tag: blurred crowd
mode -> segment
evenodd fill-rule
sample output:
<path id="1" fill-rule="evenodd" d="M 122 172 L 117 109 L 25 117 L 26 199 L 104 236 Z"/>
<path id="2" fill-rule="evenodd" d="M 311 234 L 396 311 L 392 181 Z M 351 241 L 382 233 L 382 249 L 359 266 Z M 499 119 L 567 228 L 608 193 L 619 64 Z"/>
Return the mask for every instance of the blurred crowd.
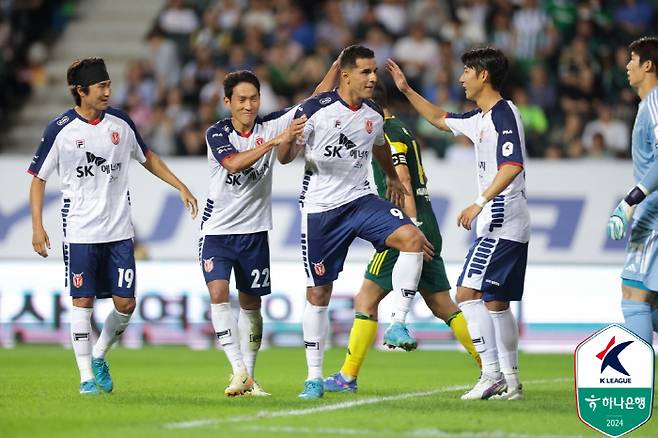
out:
<path id="1" fill-rule="evenodd" d="M 379 76 L 392 92 L 394 111 L 413 128 L 422 146 L 449 160 L 471 159 L 473 152 L 469 140 L 442 133 L 417 116 L 395 90 L 382 67 L 388 56 L 400 62 L 412 85 L 430 100 L 453 112 L 471 110 L 473 104 L 465 101 L 458 79 L 462 71 L 460 54 L 469 47 L 490 45 L 506 52 L 513 66 L 502 94 L 516 103 L 522 115 L 530 157 L 561 158 L 626 158 L 630 156 L 630 131 L 638 100 L 626 82 L 627 44 L 642 35 L 655 34 L 658 0 L 327 0 L 321 1 L 269 0 L 168 0 L 145 34 L 145 57 L 130 62 L 121 86 L 114 89 L 113 104 L 127 110 L 150 145 L 163 155 L 205 155 L 206 149 L 204 135 L 206 128 L 229 113 L 224 107 L 222 81 L 227 72 L 243 68 L 255 71 L 261 82 L 261 113 L 266 113 L 298 103 L 310 94 L 343 47 L 358 42 L 374 50 L 381 72 Z"/>
<path id="2" fill-rule="evenodd" d="M 33 91 L 45 88 L 48 82 L 45 64 L 49 50 L 46 42 L 54 40 L 63 30 L 67 22 L 74 14 L 77 0 L 0 0 L 0 125 L 4 126 L 10 112 L 17 109 L 22 101 Z"/>

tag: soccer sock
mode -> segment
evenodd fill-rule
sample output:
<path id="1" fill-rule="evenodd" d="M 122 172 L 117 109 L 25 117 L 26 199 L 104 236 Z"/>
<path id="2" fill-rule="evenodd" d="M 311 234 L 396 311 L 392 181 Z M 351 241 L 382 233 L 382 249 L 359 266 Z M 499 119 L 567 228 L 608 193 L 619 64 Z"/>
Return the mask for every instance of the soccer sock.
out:
<path id="1" fill-rule="evenodd" d="M 469 300 L 458 304 L 464 315 L 475 349 L 479 353 L 482 363 L 482 372 L 486 374 L 498 376 L 500 372 L 500 366 L 498 360 L 498 355 L 496 345 L 495 333 L 492 319 L 484 303 L 480 298 L 475 300 Z"/>
<path id="2" fill-rule="evenodd" d="M 423 252 L 416 253 L 412 252 L 400 252 L 392 271 L 392 282 L 394 301 L 394 312 L 392 315 L 392 321 L 395 322 L 405 323 L 407 314 L 417 290 L 422 270 L 423 260 Z"/>
<path id="3" fill-rule="evenodd" d="M 323 356 L 329 327 L 328 306 L 316 306 L 307 301 L 303 315 L 303 335 L 308 371 L 308 380 L 322 378 Z"/>
<path id="4" fill-rule="evenodd" d="M 131 315 L 132 314 L 124 314 L 119 312 L 115 309 L 113 309 L 106 318 L 104 326 L 98 339 L 92 350 L 92 358 L 103 358 L 112 345 L 117 341 L 128 325 Z"/>
<path id="5" fill-rule="evenodd" d="M 451 315 L 446 322 L 451 329 L 455 337 L 472 357 L 476 362 L 479 368 L 482 368 L 481 359 L 473 344 L 471 336 L 468 330 L 468 327 L 462 311 L 457 311 Z"/>
<path id="6" fill-rule="evenodd" d="M 621 307 L 625 320 L 624 326 L 651 345 L 653 341 L 653 327 L 652 322 L 651 307 L 649 303 L 639 301 L 623 299 Z"/>
<path id="7" fill-rule="evenodd" d="M 519 335 L 517 322 L 510 308 L 502 311 L 489 311 L 492 319 L 495 332 L 496 343 L 501 370 L 505 377 L 508 387 L 512 389 L 518 387 L 520 383 L 518 376 L 518 339 Z"/>
<path id="8" fill-rule="evenodd" d="M 240 344 L 238 332 L 237 323 L 231 311 L 230 303 L 222 303 L 218 304 L 211 304 L 211 314 L 212 322 L 218 342 L 222 347 L 232 367 L 233 374 L 246 369 L 242 356 L 240 348 Z"/>
<path id="9" fill-rule="evenodd" d="M 260 309 L 254 310 L 247 310 L 241 308 L 238 320 L 238 328 L 240 340 L 240 345 L 244 363 L 250 376 L 254 377 L 256 357 L 261 345 L 263 324 L 263 321 Z"/>
<path id="10" fill-rule="evenodd" d="M 73 306 L 71 312 L 71 319 L 70 326 L 72 345 L 80 373 L 81 382 L 95 379 L 91 367 L 91 343 L 90 339 L 91 333 L 91 319 L 93 308 L 85 308 Z"/>
<path id="11" fill-rule="evenodd" d="M 344 378 L 348 381 L 354 380 L 358 375 L 360 369 L 365 359 L 367 353 L 375 338 L 377 331 L 377 321 L 373 319 L 368 315 L 360 312 L 356 312 L 352 328 L 350 334 L 346 357 L 340 371 Z"/>

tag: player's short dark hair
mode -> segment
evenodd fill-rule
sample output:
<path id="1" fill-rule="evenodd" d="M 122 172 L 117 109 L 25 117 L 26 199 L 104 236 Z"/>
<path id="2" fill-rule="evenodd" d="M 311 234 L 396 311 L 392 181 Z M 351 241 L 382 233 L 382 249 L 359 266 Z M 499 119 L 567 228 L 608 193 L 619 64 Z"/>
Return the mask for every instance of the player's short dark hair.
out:
<path id="1" fill-rule="evenodd" d="M 658 76 L 658 37 L 642 37 L 632 42 L 628 47 L 630 51 L 638 55 L 641 64 L 647 61 L 651 61 L 653 64 L 653 72 Z"/>
<path id="2" fill-rule="evenodd" d="M 373 94 L 372 99 L 375 103 L 379 105 L 382 109 L 388 107 L 388 98 L 386 89 L 382 82 L 378 81 L 375 86 Z"/>
<path id="3" fill-rule="evenodd" d="M 105 63 L 103 59 L 98 57 L 92 57 L 80 60 L 78 59 L 71 64 L 67 70 L 67 83 L 70 89 L 70 91 L 74 99 L 76 106 L 81 106 L 81 97 L 77 90 L 76 78 L 79 71 L 89 66 L 96 65 L 105 67 Z M 89 86 L 81 86 L 81 91 L 85 94 L 89 94 Z"/>
<path id="4" fill-rule="evenodd" d="M 461 58 L 463 64 L 467 67 L 472 68 L 479 74 L 485 70 L 489 73 L 490 81 L 492 88 L 497 91 L 500 91 L 508 71 L 509 63 L 503 52 L 498 49 L 490 47 L 472 49 L 464 53 Z"/>
<path id="5" fill-rule="evenodd" d="M 232 97 L 234 87 L 243 82 L 249 83 L 255 86 L 260 95 L 260 83 L 256 75 L 252 72 L 248 70 L 241 70 L 233 72 L 227 74 L 223 82 L 225 96 L 230 100 Z"/>
<path id="6" fill-rule="evenodd" d="M 339 66 L 340 64 L 340 68 L 355 68 L 357 59 L 371 59 L 375 57 L 374 52 L 370 49 L 366 47 L 359 45 L 351 45 L 346 48 L 341 52 Z"/>

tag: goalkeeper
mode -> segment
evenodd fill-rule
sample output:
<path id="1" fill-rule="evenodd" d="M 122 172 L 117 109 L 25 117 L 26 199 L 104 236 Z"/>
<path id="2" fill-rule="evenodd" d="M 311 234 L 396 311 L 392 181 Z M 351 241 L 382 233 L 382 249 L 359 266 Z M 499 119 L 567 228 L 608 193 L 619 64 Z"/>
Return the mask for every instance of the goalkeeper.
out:
<path id="1" fill-rule="evenodd" d="M 433 260 L 424 262 L 419 287 L 422 296 L 434 315 L 446 322 L 460 342 L 479 365 L 480 359 L 474 347 L 463 314 L 449 296 L 450 286 L 441 256 L 442 239 L 426 186 L 427 179 L 423 169 L 419 146 L 412 135 L 402 122 L 395 118 L 388 109 L 385 88 L 378 82 L 372 99 L 383 108 L 385 117 L 384 132 L 387 141 L 390 145 L 393 161 L 397 172 L 409 195 L 405 197 L 404 211 L 416 224 L 434 246 L 435 252 Z M 388 249 L 374 254 L 367 267 L 364 281 L 354 303 L 355 317 L 350 334 L 347 353 L 342 369 L 324 380 L 325 391 L 334 392 L 355 392 L 357 388 L 356 378 L 369 348 L 372 344 L 377 332 L 377 318 L 379 302 L 392 290 L 392 271 L 398 256 L 398 250 Z M 397 347 L 410 351 L 416 348 L 417 342 L 408 332 L 405 322 L 413 297 L 396 294 L 392 322 L 384 335 L 384 344 L 392 348 Z M 386 197 L 386 176 L 378 164 L 373 160 L 373 173 L 379 196 Z"/>
<path id="2" fill-rule="evenodd" d="M 658 187 L 658 107 L 658 37 L 643 37 L 629 44 L 630 60 L 626 67 L 629 83 L 636 91 L 641 100 L 632 132 L 632 152 L 634 176 L 637 183 L 615 209 L 608 222 L 608 234 L 611 239 L 618 240 L 624 237 L 627 224 L 633 216 L 634 220 L 627 248 L 627 258 L 622 274 L 622 311 L 628 328 L 651 345 L 653 338 L 653 331 L 658 329 L 658 309 L 652 313 L 651 306 L 658 290 L 658 247 L 656 243 L 658 236 L 658 195 L 655 191 Z"/>

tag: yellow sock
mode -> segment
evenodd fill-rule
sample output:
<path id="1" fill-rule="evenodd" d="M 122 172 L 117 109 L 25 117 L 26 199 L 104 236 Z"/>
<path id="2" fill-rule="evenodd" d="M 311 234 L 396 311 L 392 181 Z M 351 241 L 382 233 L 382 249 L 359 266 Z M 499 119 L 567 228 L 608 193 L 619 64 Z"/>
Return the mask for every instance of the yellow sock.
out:
<path id="1" fill-rule="evenodd" d="M 461 343 L 476 362 L 481 369 L 482 366 L 481 359 L 473 344 L 472 339 L 468 330 L 467 324 L 462 312 L 458 311 L 453 314 L 449 317 L 447 322 L 457 340 Z"/>
<path id="2" fill-rule="evenodd" d="M 370 316 L 362 313 L 356 312 L 354 322 L 350 334 L 347 352 L 341 371 L 344 375 L 356 378 L 362 365 L 366 355 L 375 338 L 377 331 L 377 321 L 370 318 Z"/>

